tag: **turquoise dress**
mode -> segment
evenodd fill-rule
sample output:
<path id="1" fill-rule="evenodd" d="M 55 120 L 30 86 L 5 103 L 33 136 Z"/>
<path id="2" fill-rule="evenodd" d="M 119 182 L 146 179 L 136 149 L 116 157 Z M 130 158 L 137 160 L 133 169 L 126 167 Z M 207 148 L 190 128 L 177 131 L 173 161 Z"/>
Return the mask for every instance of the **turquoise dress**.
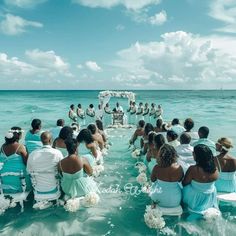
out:
<path id="1" fill-rule="evenodd" d="M 82 157 L 86 158 L 89 163 L 91 166 L 92 168 L 95 164 L 95 158 L 92 154 L 90 150 L 86 147 L 85 143 L 80 143 L 78 149 L 79 156 Z"/>
<path id="2" fill-rule="evenodd" d="M 62 189 L 66 195 L 67 195 L 71 198 L 80 197 L 84 196 L 89 193 L 92 192 L 98 192 L 98 188 L 96 184 L 91 177 L 86 177 L 85 178 L 83 169 L 82 169 L 77 172 L 73 174 L 62 172 L 61 185 Z"/>
<path id="3" fill-rule="evenodd" d="M 152 200 L 158 204 L 158 206 L 167 208 L 176 207 L 180 205 L 181 200 L 182 196 L 181 187 L 179 182 L 170 182 L 164 181 L 157 179 L 156 182 L 154 182 L 151 188 L 150 196 Z"/>
<path id="4" fill-rule="evenodd" d="M 23 162 L 22 158 L 19 154 L 15 153 L 11 155 L 7 156 L 6 155 L 3 150 L 4 149 L 1 149 L 0 156 L 0 161 L 3 165 L 1 170 L 0 171 L 1 175 L 7 172 L 20 173 L 22 173 L 25 178 L 26 187 L 26 191 L 29 191 L 31 188 L 31 183 L 30 178 L 26 171 L 26 167 L 24 163 Z M 1 177 L 2 186 L 4 194 L 5 193 L 15 193 L 22 192 L 22 186 L 21 181 L 19 176 L 15 176 L 11 175 L 12 176 L 5 176 Z"/>
<path id="5" fill-rule="evenodd" d="M 217 197 L 215 185 L 215 180 L 214 182 L 206 183 L 202 183 L 192 180 L 191 183 L 183 188 L 183 202 L 188 205 L 188 207 L 189 211 L 195 213 L 200 214 L 204 214 L 204 211 L 208 209 L 209 208 L 218 208 L 217 200 L 216 195 Z"/>
<path id="6" fill-rule="evenodd" d="M 219 177 L 216 182 L 215 185 L 218 192 L 226 192 L 230 193 L 232 192 L 236 192 L 236 172 L 222 172 L 220 163 L 218 159 L 218 157 L 216 157 L 216 160 L 218 164 L 219 172 Z"/>
<path id="7" fill-rule="evenodd" d="M 220 172 L 219 175 L 219 177 L 216 182 L 215 185 L 218 192 L 226 192 L 230 193 L 232 192 L 236 192 L 236 172 Z"/>
<path id="8" fill-rule="evenodd" d="M 33 151 L 42 147 L 43 146 L 41 140 L 40 135 L 41 137 L 41 132 L 40 132 L 33 134 L 29 131 L 26 133 L 25 140 L 25 145 L 27 150 L 29 154 Z"/>

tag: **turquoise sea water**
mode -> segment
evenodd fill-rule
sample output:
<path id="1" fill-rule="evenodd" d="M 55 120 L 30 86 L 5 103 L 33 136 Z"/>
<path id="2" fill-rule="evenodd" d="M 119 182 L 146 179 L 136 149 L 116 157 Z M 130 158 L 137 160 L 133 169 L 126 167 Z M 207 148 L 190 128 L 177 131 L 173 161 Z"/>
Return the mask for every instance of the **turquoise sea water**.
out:
<path id="1" fill-rule="evenodd" d="M 68 213 L 61 207 L 55 207 L 41 211 L 32 210 L 32 202 L 27 202 L 25 211 L 21 214 L 18 208 L 8 210 L 4 215 L 0 216 L 0 235 L 133 235 L 157 235 L 156 231 L 146 227 L 143 218 L 145 206 L 151 203 L 144 193 L 135 192 L 137 184 L 135 179 L 138 174 L 133 167 L 135 162 L 131 157 L 128 148 L 128 142 L 133 130 L 118 129 L 109 131 L 110 140 L 113 144 L 105 161 L 105 172 L 96 180 L 100 183 L 101 201 L 95 208 L 82 209 L 75 213 Z M 135 91 L 137 101 L 161 104 L 164 110 L 164 120 L 169 121 L 177 117 L 182 121 L 189 116 L 195 120 L 195 131 L 204 124 L 210 128 L 210 137 L 213 141 L 222 136 L 230 137 L 236 144 L 236 91 Z M 0 140 L 2 144 L 5 132 L 12 126 L 19 126 L 28 131 L 32 118 L 40 118 L 43 122 L 43 128 L 47 129 L 54 126 L 57 119 L 63 118 L 69 123 L 67 116 L 70 104 L 82 104 L 85 109 L 91 102 L 97 107 L 98 101 L 98 91 L 0 91 Z M 180 222 L 183 228 L 182 235 L 234 235 L 236 231 L 236 207 L 222 206 L 220 208 L 223 214 L 223 219 L 213 224 L 208 224 L 204 222 L 190 223 L 185 220 L 185 213 Z M 169 228 L 177 232 L 178 219 L 166 219 Z M 114 98 L 110 101 L 112 109 L 118 100 L 123 107 L 127 107 L 127 100 Z M 126 191 L 124 187 L 128 183 L 134 185 L 133 192 Z M 231 153 L 236 156 L 235 147 Z"/>

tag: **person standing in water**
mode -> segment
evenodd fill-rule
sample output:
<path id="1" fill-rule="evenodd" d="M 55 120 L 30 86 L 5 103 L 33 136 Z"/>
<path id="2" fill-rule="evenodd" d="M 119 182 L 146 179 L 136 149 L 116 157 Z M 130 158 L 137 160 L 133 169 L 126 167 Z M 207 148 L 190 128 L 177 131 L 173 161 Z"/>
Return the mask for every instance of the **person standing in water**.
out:
<path id="1" fill-rule="evenodd" d="M 149 111 L 150 111 L 148 103 L 145 103 L 144 109 L 143 112 L 143 116 L 145 123 L 148 123 L 149 121 Z"/>
<path id="2" fill-rule="evenodd" d="M 68 115 L 68 116 L 73 122 L 77 122 L 77 116 L 75 111 L 75 107 L 74 104 L 72 104 L 70 105 L 70 109 Z"/>
<path id="3" fill-rule="evenodd" d="M 77 111 L 76 111 L 78 118 L 80 126 L 84 126 L 85 124 L 85 113 L 83 109 L 82 110 L 82 105 L 80 104 L 78 104 Z"/>
<path id="4" fill-rule="evenodd" d="M 87 124 L 94 123 L 95 122 L 95 118 L 94 120 L 95 116 L 94 105 L 92 104 L 90 104 L 88 108 L 86 110 L 86 114 L 87 118 L 86 116 L 86 122 Z"/>

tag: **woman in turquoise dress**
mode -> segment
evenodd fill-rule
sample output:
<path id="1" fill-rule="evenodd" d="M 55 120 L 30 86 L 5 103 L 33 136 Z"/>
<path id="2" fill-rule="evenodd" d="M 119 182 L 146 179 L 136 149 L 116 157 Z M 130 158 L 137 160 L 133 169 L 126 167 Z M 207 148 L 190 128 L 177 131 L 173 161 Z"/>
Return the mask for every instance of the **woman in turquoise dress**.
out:
<path id="1" fill-rule="evenodd" d="M 97 192 L 98 190 L 96 183 L 93 180 L 90 176 L 91 176 L 93 172 L 92 168 L 88 162 L 84 159 L 77 155 L 77 149 L 78 145 L 76 140 L 74 139 L 66 139 L 65 142 L 68 154 L 68 156 L 59 162 L 58 167 L 59 171 L 61 174 L 61 186 L 64 193 L 71 198 L 81 197 L 91 192 Z M 84 171 L 87 175 L 88 176 L 84 176 Z"/>
<path id="2" fill-rule="evenodd" d="M 79 133 L 77 137 L 78 145 L 78 152 L 80 156 L 84 158 L 89 162 L 91 166 L 94 166 L 95 164 L 99 158 L 99 154 L 98 150 L 97 145 L 94 140 L 91 132 L 87 129 L 82 129 Z"/>
<path id="3" fill-rule="evenodd" d="M 68 126 L 64 126 L 60 131 L 58 138 L 55 139 L 53 143 L 53 148 L 60 150 L 62 154 L 64 157 L 68 156 L 68 153 L 66 147 L 65 140 L 69 138 L 72 138 L 73 136 L 73 130 L 72 128 Z"/>
<path id="4" fill-rule="evenodd" d="M 26 171 L 26 165 L 28 154 L 24 145 L 19 144 L 19 138 L 20 136 L 18 130 L 14 129 L 14 130 L 8 132 L 5 136 L 5 143 L 2 145 L 0 153 L 0 166 L 1 164 L 0 173 L 2 175 L 10 172 L 14 174 L 14 173 L 18 174 L 17 176 L 11 175 L 1 176 L 1 182 L 3 191 L 5 194 L 10 193 L 16 193 L 21 192 L 24 190 L 21 188 L 25 187 L 25 190 L 28 191 L 31 189 L 31 185 L 30 178 Z M 22 177 L 26 179 L 22 183 Z M 25 185 L 27 186 L 22 186 Z"/>
<path id="5" fill-rule="evenodd" d="M 134 145 L 136 149 L 137 148 L 141 149 L 143 147 L 142 138 L 143 140 L 144 130 L 145 122 L 144 120 L 140 120 L 138 123 L 137 128 L 133 134 L 130 140 L 129 141 L 130 145 Z"/>
<path id="6" fill-rule="evenodd" d="M 153 138 L 153 146 L 154 144 L 153 154 L 150 159 L 150 160 L 147 165 L 148 167 L 149 172 L 152 173 L 152 171 L 155 165 L 156 165 L 160 162 L 159 157 L 159 151 L 161 147 L 165 144 L 165 139 L 163 135 L 161 134 L 155 134 Z"/>
<path id="7" fill-rule="evenodd" d="M 219 177 L 215 184 L 218 192 L 226 192 L 230 193 L 232 192 L 236 192 L 236 159 L 230 156 L 228 153 L 233 146 L 231 140 L 223 137 L 223 138 L 218 139 L 217 143 L 216 144 L 216 149 L 219 153 L 220 154 L 215 157 L 215 163 L 219 171 Z"/>
<path id="8" fill-rule="evenodd" d="M 29 154 L 33 151 L 42 147 L 41 137 L 40 139 L 40 137 L 42 132 L 41 129 L 41 120 L 39 119 L 33 119 L 33 121 L 31 123 L 32 129 L 27 132 L 25 136 L 25 144 L 28 154 Z"/>
<path id="9" fill-rule="evenodd" d="M 188 206 L 188 210 L 192 213 L 196 214 L 197 218 L 202 216 L 207 209 L 212 208 L 218 208 L 216 194 L 215 182 L 218 177 L 218 171 L 214 162 L 214 157 L 209 147 L 200 143 L 199 145 L 195 146 L 193 154 L 197 165 L 190 166 L 186 173 L 186 174 L 182 183 L 184 187 L 183 190 L 183 202 Z"/>
<path id="10" fill-rule="evenodd" d="M 182 197 L 180 182 L 183 178 L 183 170 L 181 166 L 177 162 L 177 154 L 174 148 L 168 144 L 164 144 L 160 149 L 159 154 L 159 163 L 153 169 L 151 176 L 151 180 L 153 184 L 149 195 L 154 203 L 161 207 L 167 207 L 165 208 L 175 207 L 179 206 L 181 201 Z"/>

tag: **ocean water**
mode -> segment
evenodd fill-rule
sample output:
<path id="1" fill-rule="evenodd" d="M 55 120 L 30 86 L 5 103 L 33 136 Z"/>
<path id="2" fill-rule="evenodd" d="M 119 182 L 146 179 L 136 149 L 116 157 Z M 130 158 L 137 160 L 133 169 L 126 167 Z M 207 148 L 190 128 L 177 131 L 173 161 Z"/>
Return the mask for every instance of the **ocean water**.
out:
<path id="1" fill-rule="evenodd" d="M 40 211 L 33 210 L 31 201 L 27 202 L 24 213 L 20 213 L 19 208 L 9 209 L 4 215 L 0 216 L 0 235 L 129 235 L 133 236 L 140 235 L 157 235 L 156 231 L 148 228 L 144 222 L 143 216 L 146 205 L 150 204 L 150 200 L 144 193 L 140 193 L 140 189 L 135 179 L 138 174 L 134 166 L 135 160 L 131 158 L 128 148 L 128 141 L 133 131 L 132 129 L 118 129 L 114 130 L 108 130 L 109 138 L 113 144 L 105 161 L 105 172 L 97 179 L 101 193 L 101 202 L 94 208 L 82 209 L 75 213 L 66 213 L 63 207 L 54 207 Z M 178 117 L 181 121 L 190 116 L 195 122 L 195 131 L 204 124 L 210 128 L 210 138 L 214 141 L 223 136 L 230 137 L 236 144 L 236 91 L 229 91 L 219 90 L 217 91 L 136 91 L 136 101 L 161 104 L 164 110 L 164 120 L 169 121 Z M 0 140 L 2 144 L 5 132 L 12 126 L 20 126 L 25 130 L 29 130 L 31 119 L 40 118 L 43 123 L 43 129 L 54 127 L 57 119 L 64 118 L 69 125 L 68 112 L 70 104 L 81 103 L 84 109 L 92 102 L 97 108 L 98 102 L 98 91 L 0 91 Z M 236 235 L 236 207 L 226 206 L 220 206 L 223 218 L 213 224 L 201 221 L 194 223 L 186 222 L 186 214 L 184 214 L 180 221 L 174 218 L 166 218 L 167 225 L 170 230 L 170 235 L 180 235 L 178 228 L 181 224 L 182 231 L 181 235 Z M 113 98 L 109 104 L 113 108 L 118 100 L 125 109 L 128 104 L 126 99 Z M 236 156 L 235 147 L 231 153 Z M 129 191 L 126 186 L 132 187 Z"/>

